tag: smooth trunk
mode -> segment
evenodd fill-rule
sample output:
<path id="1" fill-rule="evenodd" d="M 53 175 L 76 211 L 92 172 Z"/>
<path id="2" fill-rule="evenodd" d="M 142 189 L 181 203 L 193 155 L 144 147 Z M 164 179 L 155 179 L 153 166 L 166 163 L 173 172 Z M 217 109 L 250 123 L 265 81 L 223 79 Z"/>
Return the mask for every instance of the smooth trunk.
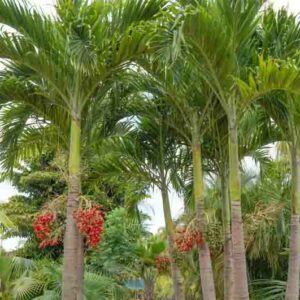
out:
<path id="1" fill-rule="evenodd" d="M 154 300 L 154 283 L 153 279 L 145 279 L 144 282 L 144 292 L 145 300 Z"/>
<path id="2" fill-rule="evenodd" d="M 69 158 L 69 175 L 66 220 L 66 228 L 64 241 L 63 274 L 62 299 L 65 300 L 82 300 L 83 259 L 82 247 L 79 248 L 81 237 L 75 222 L 73 215 L 75 210 L 78 208 L 79 202 L 81 184 L 80 177 L 80 140 L 81 136 L 80 123 L 78 120 L 72 120 L 71 127 Z"/>
<path id="3" fill-rule="evenodd" d="M 289 261 L 287 287 L 285 299 L 288 300 L 299 300 L 299 286 L 300 264 L 300 222 L 299 224 L 300 218 L 299 214 L 300 210 L 300 157 L 299 152 L 296 145 L 295 147 L 291 147 L 292 175 L 292 203 L 291 226 L 290 248 Z"/>
<path id="4" fill-rule="evenodd" d="M 228 187 L 227 172 L 221 176 L 221 193 L 222 203 L 223 223 L 224 245 L 224 263 L 223 261 L 224 267 L 224 300 L 232 300 L 233 282 L 232 258 L 232 249 L 231 226 L 231 217 L 230 204 L 228 191 Z"/>
<path id="5" fill-rule="evenodd" d="M 291 227 L 290 248 L 289 261 L 288 274 L 287 287 L 285 299 L 288 300 L 298 300 L 299 298 L 299 255 L 300 249 L 299 245 L 300 239 L 299 215 L 293 214 L 291 217 Z"/>
<path id="6" fill-rule="evenodd" d="M 202 244 L 198 247 L 199 263 L 201 284 L 202 296 L 203 300 L 215 300 L 216 298 L 212 265 L 210 253 L 209 248 L 205 240 L 204 235 L 204 231 L 205 227 L 203 223 L 204 203 L 204 186 L 202 170 L 201 148 L 197 116 L 198 115 L 194 114 L 193 119 L 193 142 L 192 146 L 193 166 L 193 179 L 194 193 L 196 212 L 196 218 L 198 230 L 202 231 L 203 239 Z"/>
<path id="7" fill-rule="evenodd" d="M 163 123 L 161 118 L 160 130 L 159 134 L 160 142 L 160 186 L 162 196 L 165 224 L 168 240 L 168 250 L 171 261 L 170 263 L 171 267 L 171 272 L 173 287 L 174 300 L 183 300 L 185 299 L 183 291 L 183 279 L 175 260 L 174 253 L 175 247 L 174 243 L 175 237 L 174 224 L 172 219 L 167 181 L 167 177 L 165 169 L 165 163 L 164 161 L 165 157 L 164 153 L 164 149 Z"/>
<path id="8" fill-rule="evenodd" d="M 247 275 L 247 269 L 245 251 L 243 225 L 241 207 L 241 189 L 240 174 L 239 163 L 238 144 L 237 127 L 236 122 L 235 113 L 233 110 L 232 114 L 233 118 L 229 122 L 229 188 L 231 205 L 232 223 L 232 247 L 233 269 L 233 289 L 232 300 L 248 300 L 249 298 Z"/>
<path id="9" fill-rule="evenodd" d="M 174 300 L 184 300 L 183 285 L 183 279 L 174 257 L 174 238 L 175 240 L 174 224 L 172 219 L 168 191 L 164 176 L 161 176 L 162 186 L 161 190 L 162 192 L 163 206 L 165 222 L 168 239 L 168 250 L 171 260 L 171 272 L 173 285 L 174 295 Z"/>

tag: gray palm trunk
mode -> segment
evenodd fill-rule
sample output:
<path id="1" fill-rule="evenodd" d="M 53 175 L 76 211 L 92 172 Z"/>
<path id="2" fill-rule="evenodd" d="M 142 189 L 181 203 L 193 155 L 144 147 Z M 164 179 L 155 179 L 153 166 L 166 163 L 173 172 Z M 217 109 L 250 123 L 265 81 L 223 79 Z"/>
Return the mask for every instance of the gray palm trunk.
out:
<path id="1" fill-rule="evenodd" d="M 287 286 L 285 298 L 287 300 L 299 300 L 299 286 L 300 264 L 300 205 L 300 154 L 297 146 L 295 142 L 291 147 L 291 156 L 292 178 L 292 202 L 291 227 L 290 247 L 289 262 L 288 273 Z"/>
<path id="2" fill-rule="evenodd" d="M 196 210 L 196 217 L 197 227 L 203 235 L 203 242 L 198 247 L 199 264 L 201 285 L 202 295 L 204 300 L 215 300 L 216 297 L 213 272 L 211 259 L 210 252 L 208 245 L 205 240 L 205 236 L 204 213 L 204 186 L 202 170 L 202 159 L 201 148 L 197 115 L 197 113 L 194 113 L 192 123 L 192 145 L 193 167 L 193 178 L 194 194 Z"/>
<path id="3" fill-rule="evenodd" d="M 229 189 L 231 205 L 232 227 L 232 247 L 233 269 L 233 287 L 232 300 L 248 300 L 249 296 L 247 276 L 247 270 L 245 249 L 244 242 L 244 234 L 242 217 L 241 206 L 241 182 L 239 164 L 238 141 L 236 114 L 236 110 L 232 107 L 230 116 L 228 121 L 229 143 Z"/>
<path id="4" fill-rule="evenodd" d="M 172 215 L 170 205 L 169 193 L 168 189 L 167 180 L 167 173 L 165 169 L 165 165 L 164 160 L 165 156 L 163 144 L 164 137 L 163 136 L 163 123 L 161 118 L 160 123 L 159 135 L 160 145 L 159 153 L 160 157 L 159 175 L 160 179 L 160 186 L 163 205 L 165 224 L 167 234 L 168 242 L 168 250 L 171 260 L 170 264 L 171 266 L 171 274 L 172 276 L 174 300 L 185 300 L 183 289 L 183 278 L 179 269 L 176 263 L 174 254 L 175 250 L 175 227 L 172 219 Z"/>
<path id="5" fill-rule="evenodd" d="M 74 217 L 74 213 L 78 208 L 81 189 L 80 168 L 80 141 L 81 137 L 80 120 L 72 120 L 71 127 L 69 158 L 69 182 L 67 202 L 66 223 L 66 227 L 64 241 L 64 251 L 63 274 L 62 300 L 79 300 L 83 299 L 83 275 L 84 271 L 83 266 L 83 247 L 81 234 L 79 232 Z"/>
<path id="6" fill-rule="evenodd" d="M 167 186 L 164 178 L 162 181 L 162 190 L 161 188 L 163 203 L 163 207 L 164 213 L 165 223 L 168 239 L 168 249 L 171 260 L 171 272 L 173 284 L 174 300 L 184 300 L 183 285 L 183 279 L 179 269 L 176 263 L 174 255 L 175 248 L 174 241 L 175 237 L 174 226 L 172 219 L 170 206 L 169 197 Z"/>
<path id="7" fill-rule="evenodd" d="M 224 257 L 223 261 L 224 267 L 223 275 L 224 285 L 224 300 L 232 300 L 233 282 L 232 256 L 232 248 L 231 225 L 231 219 L 230 204 L 228 190 L 228 185 L 227 172 L 224 172 L 221 177 L 221 189 L 222 207 L 223 223 L 224 245 Z"/>
<path id="8" fill-rule="evenodd" d="M 154 295 L 154 281 L 151 277 L 151 279 L 144 279 L 144 299 L 147 300 L 155 300 Z"/>

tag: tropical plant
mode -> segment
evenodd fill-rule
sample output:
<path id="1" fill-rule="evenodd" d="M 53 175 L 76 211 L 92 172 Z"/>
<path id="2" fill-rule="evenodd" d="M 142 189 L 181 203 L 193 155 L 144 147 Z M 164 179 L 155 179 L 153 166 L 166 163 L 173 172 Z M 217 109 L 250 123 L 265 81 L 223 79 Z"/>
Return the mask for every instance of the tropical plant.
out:
<path id="1" fill-rule="evenodd" d="M 138 258 L 135 253 L 138 241 L 143 237 L 143 229 L 136 218 L 129 217 L 128 212 L 123 208 L 116 208 L 106 216 L 105 224 L 101 242 L 97 249 L 90 254 L 90 260 L 89 264 L 92 271 L 102 271 L 116 278 L 125 280 L 134 276 L 139 276 L 138 265 Z"/>
<path id="2" fill-rule="evenodd" d="M 175 227 L 172 219 L 169 195 L 170 182 L 174 171 L 173 167 L 176 162 L 176 154 L 178 150 L 176 142 L 172 134 L 173 129 L 168 125 L 167 116 L 168 107 L 164 107 L 165 105 L 160 98 L 153 98 L 151 102 L 147 101 L 147 97 L 143 98 L 135 96 L 128 104 L 130 112 L 135 114 L 135 120 L 134 127 L 123 137 L 114 138 L 106 141 L 106 147 L 110 150 L 100 163 L 103 173 L 113 177 L 120 181 L 126 176 L 126 180 L 128 183 L 128 178 L 132 180 L 139 178 L 140 182 L 146 187 L 150 185 L 157 187 L 160 190 L 163 204 L 164 216 L 168 240 L 169 255 L 173 257 L 175 253 Z M 183 299 L 182 286 L 182 279 L 177 265 L 175 259 L 171 261 L 171 271 L 172 275 L 174 292 L 176 299 Z M 138 202 L 144 198 L 137 198 Z M 137 83 L 139 91 L 140 86 Z"/>
<path id="3" fill-rule="evenodd" d="M 144 281 L 144 288 L 145 300 L 150 300 L 154 299 L 155 275 L 156 271 L 155 270 L 155 266 L 156 262 L 160 255 L 165 249 L 165 245 L 164 241 L 162 241 L 156 236 L 151 239 L 141 240 L 136 249 L 136 253 L 140 260 L 141 275 Z"/>
<path id="4" fill-rule="evenodd" d="M 243 228 L 241 214 L 241 185 L 240 181 L 238 129 L 240 117 L 245 108 L 256 99 L 262 98 L 266 94 L 276 89 L 282 89 L 297 92 L 297 82 L 298 72 L 286 62 L 282 62 L 285 68 L 289 69 L 289 74 L 270 59 L 266 61 L 252 58 L 258 55 L 253 46 L 254 42 L 253 38 L 259 19 L 261 3 L 250 0 L 245 2 L 243 1 L 217 1 L 199 6 L 195 5 L 194 13 L 188 15 L 184 23 L 183 32 L 185 37 L 185 41 L 189 41 L 195 57 L 195 63 L 201 61 L 202 77 L 209 85 L 220 102 L 226 114 L 228 123 L 229 185 L 232 219 L 232 249 L 234 276 L 234 285 L 232 295 L 228 298 L 235 299 L 249 299 L 248 290 Z M 249 69 L 256 65 L 258 66 L 257 80 L 252 80 L 252 93 L 249 88 L 243 88 L 241 84 L 236 83 L 248 77 Z"/>
<path id="5" fill-rule="evenodd" d="M 292 183 L 291 204 L 292 213 L 291 216 L 291 225 L 290 248 L 288 276 L 286 292 L 286 299 L 299 299 L 299 281 L 300 265 L 299 248 L 300 242 L 298 237 L 300 229 L 299 212 L 300 199 L 298 195 L 299 191 L 298 183 L 300 174 L 299 165 L 299 126 L 298 122 L 299 110 L 299 96 L 291 95 L 279 95 L 278 93 L 263 103 L 263 106 L 271 112 L 271 117 L 276 119 L 276 123 L 282 132 L 282 139 L 287 141 L 289 148 L 291 164 Z M 277 59 L 294 59 L 299 66 L 298 49 L 300 30 L 300 25 L 295 15 L 289 15 L 286 10 L 282 9 L 276 13 L 273 9 L 269 9 L 265 14 L 261 25 L 261 29 L 258 34 L 258 41 L 262 47 L 262 55 L 268 55 Z M 276 96 L 280 99 L 279 103 L 274 99 Z"/>
<path id="6" fill-rule="evenodd" d="M 0 274 L 2 291 L 2 299 L 18 299 L 22 300 L 43 299 L 61 299 L 62 289 L 61 279 L 62 275 L 61 267 L 48 261 L 34 261 L 16 257 L 5 256 L 1 256 L 0 260 L 1 270 Z M 112 279 L 100 274 L 94 273 L 87 273 L 85 277 L 84 286 L 84 299 L 123 299 L 126 293 L 125 289 L 112 280 Z"/>
<path id="7" fill-rule="evenodd" d="M 3 231 L 4 230 L 5 230 L 9 228 L 13 228 L 15 226 L 14 224 L 5 213 L 1 212 L 0 213 L 0 228 L 1 230 L 0 232 L 2 235 Z"/>

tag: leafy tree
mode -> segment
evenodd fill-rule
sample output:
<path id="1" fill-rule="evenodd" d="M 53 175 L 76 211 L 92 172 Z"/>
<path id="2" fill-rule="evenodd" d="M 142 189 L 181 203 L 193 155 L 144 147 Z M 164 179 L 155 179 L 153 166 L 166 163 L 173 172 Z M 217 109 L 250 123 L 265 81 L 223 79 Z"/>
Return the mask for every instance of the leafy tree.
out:
<path id="1" fill-rule="evenodd" d="M 11 181 L 13 185 L 21 195 L 17 195 L 10 198 L 8 202 L 0 205 L 2 211 L 6 213 L 15 223 L 15 227 L 5 231 L 4 237 L 19 237 L 26 238 L 26 242 L 22 248 L 17 250 L 18 254 L 26 258 L 39 258 L 46 256 L 56 259 L 60 257 L 62 253 L 62 248 L 58 247 L 41 251 L 34 234 L 32 225 L 37 214 L 52 200 L 60 196 L 65 192 L 66 186 L 65 180 L 61 175 L 59 169 L 53 162 L 53 155 L 42 155 L 42 156 L 23 163 L 15 170 L 11 176 Z"/>
<path id="2" fill-rule="evenodd" d="M 135 253 L 138 241 L 142 237 L 143 231 L 137 219 L 129 218 L 127 211 L 123 208 L 116 208 L 107 215 L 105 223 L 103 236 L 99 248 L 91 253 L 90 264 L 92 270 L 101 270 L 112 275 L 120 279 L 128 278 L 128 276 L 133 275 L 138 272 L 137 260 L 138 258 Z"/>
<path id="3" fill-rule="evenodd" d="M 295 299 L 299 298 L 299 277 L 300 269 L 299 247 L 300 243 L 299 239 L 300 223 L 299 219 L 300 207 L 299 188 L 298 184 L 300 171 L 299 166 L 299 125 L 298 121 L 299 111 L 299 96 L 289 94 L 287 95 L 276 93 L 266 101 L 262 104 L 266 110 L 270 111 L 271 117 L 275 119 L 278 126 L 282 132 L 282 139 L 287 141 L 290 150 L 291 162 L 292 183 L 291 204 L 292 211 L 291 218 L 291 227 L 290 248 L 288 277 L 286 295 L 286 299 Z M 268 55 L 277 59 L 296 59 L 297 65 L 299 64 L 298 57 L 298 52 L 300 29 L 300 24 L 296 17 L 288 14 L 287 10 L 281 9 L 277 14 L 274 10 L 270 9 L 265 13 L 258 37 L 258 42 L 262 49 L 262 55 Z M 280 99 L 278 102 L 275 98 Z"/>
<path id="4" fill-rule="evenodd" d="M 141 144 L 145 143 L 145 152 L 144 156 L 149 165 L 154 163 L 156 158 L 160 158 L 155 165 L 151 167 L 153 182 L 161 189 L 164 206 L 164 212 L 167 230 L 170 238 L 174 239 L 174 227 L 170 221 L 171 219 L 168 198 L 167 200 L 168 193 L 165 191 L 171 182 L 176 186 L 182 179 L 177 174 L 181 168 L 195 171 L 197 179 L 193 181 L 195 203 L 194 207 L 196 207 L 199 230 L 205 232 L 205 227 L 203 222 L 204 210 L 203 199 L 204 191 L 202 171 L 202 156 L 201 151 L 192 151 L 200 147 L 200 125 L 204 127 L 207 123 L 206 112 L 211 109 L 211 105 L 212 93 L 200 84 L 192 84 L 192 78 L 198 76 L 199 69 L 188 62 L 178 59 L 174 64 L 176 66 L 163 69 L 158 64 L 153 67 L 146 63 L 142 64 L 145 69 L 145 74 L 136 76 L 134 78 L 135 85 L 141 90 L 146 90 L 153 97 L 152 101 L 156 106 L 151 107 L 148 103 L 148 99 L 146 98 L 143 105 L 146 109 L 144 116 L 140 123 L 141 125 L 141 135 L 149 138 L 149 142 L 138 142 Z M 213 284 L 213 277 L 208 246 L 204 241 L 199 250 L 200 266 L 207 266 L 206 272 L 201 272 L 203 292 L 206 298 L 214 299 L 215 295 Z M 174 286 L 179 286 L 179 284 L 173 279 Z M 192 152 L 193 161 L 189 161 Z M 162 174 L 156 178 L 155 173 Z M 169 242 L 170 248 L 173 248 L 172 243 Z M 208 97 L 209 101 L 205 101 Z M 145 169 L 147 173 L 147 165 Z M 179 298 L 183 298 L 182 294 Z"/>
<path id="5" fill-rule="evenodd" d="M 286 62 L 282 62 L 283 67 L 289 69 L 288 74 L 271 60 L 256 59 L 257 54 L 253 45 L 253 38 L 259 19 L 261 3 L 251 0 L 249 1 L 218 1 L 195 6 L 195 11 L 187 17 L 184 23 L 183 32 L 185 36 L 185 42 L 189 41 L 195 58 L 195 63 L 200 62 L 202 73 L 201 77 L 207 82 L 220 102 L 226 114 L 228 123 L 229 187 L 232 218 L 232 228 L 234 283 L 232 299 L 238 298 L 249 299 L 248 290 L 243 228 L 241 214 L 241 182 L 240 178 L 238 129 L 240 117 L 245 108 L 255 100 L 260 99 L 266 94 L 276 89 L 282 89 L 296 92 L 297 86 L 297 80 L 298 72 Z M 252 90 L 236 83 L 247 78 L 250 68 L 257 66 L 257 80 L 253 80 Z"/>
<path id="6" fill-rule="evenodd" d="M 156 94 L 140 96 L 139 91 L 143 89 L 145 82 L 137 82 L 136 74 L 132 74 L 133 78 L 134 92 L 127 104 L 129 112 L 129 116 L 134 118 L 133 124 L 124 137 L 113 138 L 107 141 L 105 147 L 111 151 L 107 151 L 100 164 L 100 168 L 105 176 L 111 177 L 120 182 L 128 183 L 128 179 L 134 181 L 139 180 L 140 184 L 146 188 L 150 186 L 155 186 L 160 190 L 163 204 L 165 222 L 168 238 L 168 244 L 169 254 L 173 257 L 176 251 L 175 246 L 175 227 L 172 219 L 169 195 L 169 189 L 171 185 L 172 178 L 176 172 L 174 166 L 179 166 L 180 162 L 176 160 L 176 154 L 180 149 L 176 142 L 176 136 L 173 135 L 173 129 L 168 125 L 169 115 L 169 108 Z M 179 299 L 183 299 L 182 288 L 182 279 L 178 268 L 175 259 L 171 262 L 172 277 L 175 297 Z M 136 197 L 136 200 L 141 201 L 142 198 Z M 148 97 L 151 97 L 151 101 L 148 101 Z"/>
<path id="7" fill-rule="evenodd" d="M 155 264 L 156 258 L 159 255 L 165 250 L 165 242 L 156 236 L 151 237 L 145 231 L 137 219 L 129 218 L 128 214 L 124 208 L 116 208 L 107 216 L 104 231 L 103 238 L 100 245 L 97 250 L 91 253 L 90 266 L 91 270 L 97 270 L 108 274 L 117 280 L 123 282 L 129 279 L 140 278 L 144 279 L 145 293 L 145 298 L 150 300 L 153 299 L 154 293 Z"/>

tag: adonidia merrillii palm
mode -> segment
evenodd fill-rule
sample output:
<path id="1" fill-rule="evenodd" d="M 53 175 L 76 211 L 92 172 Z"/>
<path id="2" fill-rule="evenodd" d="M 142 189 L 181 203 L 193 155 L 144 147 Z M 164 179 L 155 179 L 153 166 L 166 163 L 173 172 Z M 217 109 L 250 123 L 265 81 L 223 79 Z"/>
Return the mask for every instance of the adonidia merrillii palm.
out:
<path id="1" fill-rule="evenodd" d="M 146 61 L 141 61 L 142 70 L 138 75 L 133 75 L 133 83 L 136 87 L 138 91 L 143 91 L 155 97 L 159 97 L 164 105 L 169 108 L 167 115 L 163 116 L 163 122 L 172 129 L 179 139 L 177 143 L 186 154 L 185 157 L 200 159 L 201 153 L 193 153 L 192 149 L 200 150 L 200 134 L 202 138 L 208 127 L 207 113 L 213 108 L 213 93 L 209 91 L 209 88 L 205 90 L 202 83 L 193 79 L 199 77 L 197 65 L 195 67 L 192 62 L 177 59 L 173 66 L 162 66 L 158 60 L 152 64 Z M 215 297 L 209 293 L 214 293 L 212 271 L 210 267 L 211 272 L 200 272 L 202 279 L 202 288 L 208 293 L 207 297 Z M 211 265 L 207 245 L 204 244 L 200 250 L 200 260 L 204 259 L 200 265 Z M 200 206 L 203 206 L 203 187 L 200 188 L 200 196 L 198 195 L 196 203 L 198 203 L 198 223 L 202 224 L 201 217 L 203 210 Z M 202 161 L 192 164 L 190 159 L 188 169 L 193 173 L 193 169 L 202 172 Z M 199 179 L 194 181 L 194 187 L 199 190 L 199 185 L 203 186 L 203 178 L 201 174 Z M 178 178 L 178 170 L 173 173 L 173 179 Z M 177 161 L 185 156 L 177 154 Z M 204 229 L 202 225 L 198 226 Z M 194 168 L 190 168 L 193 164 Z"/>
<path id="2" fill-rule="evenodd" d="M 289 264 L 286 293 L 285 295 L 286 299 L 299 299 L 299 284 L 300 260 L 298 251 L 300 243 L 299 236 L 300 225 L 299 220 L 300 207 L 299 188 L 299 178 L 300 174 L 299 165 L 299 96 L 292 93 L 294 89 L 288 90 L 284 93 L 279 91 L 274 92 L 260 101 L 261 107 L 268 112 L 273 121 L 281 131 L 281 135 L 278 141 L 285 141 L 289 144 L 292 179 L 291 208 L 292 212 L 291 217 L 291 230 L 290 245 Z M 261 55 L 265 57 L 269 56 L 275 60 L 277 59 L 281 60 L 285 59 L 287 65 L 294 65 L 299 66 L 299 56 L 298 52 L 299 46 L 300 28 L 300 24 L 296 16 L 289 14 L 284 8 L 276 12 L 272 9 L 268 9 L 265 13 L 259 29 L 256 36 L 256 42 Z"/>
<path id="3" fill-rule="evenodd" d="M 103 170 L 103 174 L 125 184 L 131 181 L 138 181 L 145 187 L 154 186 L 160 190 L 162 196 L 167 235 L 169 242 L 169 251 L 171 256 L 174 256 L 175 228 L 172 220 L 169 196 L 170 182 L 172 178 L 172 172 L 176 172 L 175 168 L 178 167 L 177 156 L 181 150 L 180 144 L 176 142 L 176 136 L 173 129 L 169 126 L 169 122 L 171 115 L 170 107 L 167 106 L 158 95 L 152 94 L 149 91 L 137 89 L 137 77 L 132 81 L 136 92 L 130 95 L 127 105 L 128 115 L 124 122 L 130 124 L 128 133 L 123 136 L 115 137 L 110 140 L 105 141 L 103 148 L 110 149 L 110 152 L 103 150 L 106 155 L 99 163 L 98 168 Z M 176 299 L 183 299 L 182 280 L 174 259 L 171 264 L 174 291 Z M 133 80 L 131 76 L 129 80 Z M 134 203 L 127 203 L 131 205 Z"/>
<path id="4" fill-rule="evenodd" d="M 229 186 L 232 209 L 233 252 L 234 276 L 234 287 L 230 299 L 249 298 L 248 294 L 245 253 L 243 242 L 243 231 L 241 219 L 240 197 L 241 191 L 239 168 L 238 131 L 239 121 L 245 108 L 252 102 L 261 98 L 266 94 L 276 89 L 288 89 L 293 92 L 298 92 L 297 78 L 300 73 L 291 65 L 283 62 L 280 66 L 271 60 L 255 59 L 258 55 L 254 47 L 255 43 L 254 34 L 259 20 L 261 3 L 251 0 L 247 1 L 220 1 L 212 2 L 204 7 L 200 5 L 195 7 L 194 11 L 187 16 L 183 23 L 183 34 L 185 43 L 187 43 L 195 61 L 199 63 L 200 76 L 209 86 L 222 106 L 226 115 L 228 124 L 229 170 Z M 260 75 L 249 77 L 250 88 L 244 85 L 242 79 L 247 80 L 249 71 L 256 69 Z"/>

